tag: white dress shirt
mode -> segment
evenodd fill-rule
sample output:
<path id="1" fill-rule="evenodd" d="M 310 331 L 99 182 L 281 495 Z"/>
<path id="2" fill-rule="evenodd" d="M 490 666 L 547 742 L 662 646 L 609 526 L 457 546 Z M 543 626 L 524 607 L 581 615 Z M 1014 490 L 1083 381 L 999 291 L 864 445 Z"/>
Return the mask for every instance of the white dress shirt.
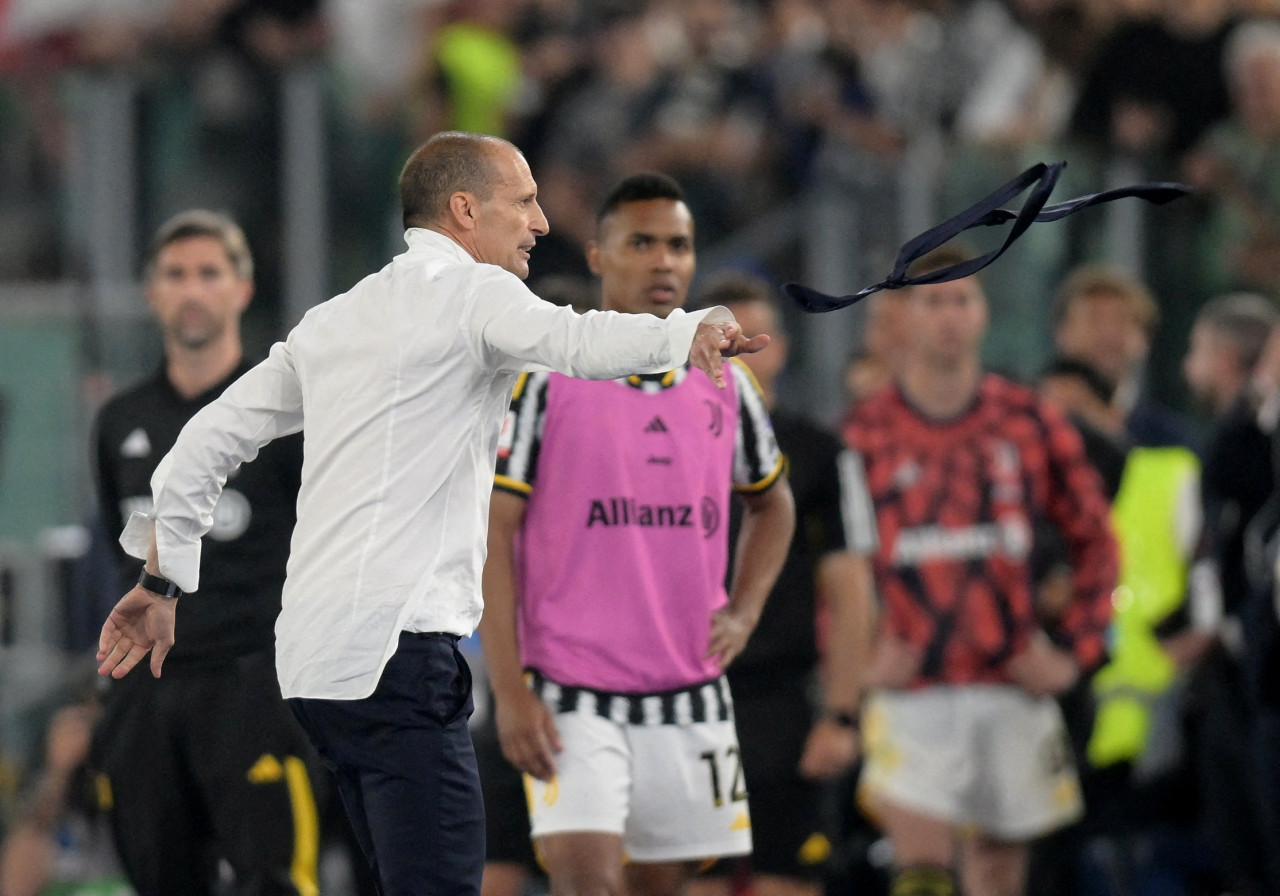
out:
<path id="1" fill-rule="evenodd" d="M 154 531 L 161 573 L 186 591 L 197 591 L 201 543 L 227 475 L 274 437 L 304 431 L 304 465 L 281 613 L 276 624 L 277 668 L 285 697 L 355 699 L 371 695 L 402 630 L 472 633 L 482 612 L 481 579 L 499 430 L 518 372 L 543 368 L 599 380 L 671 369 L 685 363 L 696 327 L 707 312 L 658 317 L 593 311 L 581 315 L 538 299 L 513 273 L 475 261 L 451 238 L 416 227 L 405 234 L 409 250 L 344 294 L 313 308 L 268 357 L 192 418 L 151 479 L 155 505 L 149 516 L 135 514 L 120 541 L 133 556 L 144 558 Z M 711 320 L 729 316 L 718 307 Z"/>

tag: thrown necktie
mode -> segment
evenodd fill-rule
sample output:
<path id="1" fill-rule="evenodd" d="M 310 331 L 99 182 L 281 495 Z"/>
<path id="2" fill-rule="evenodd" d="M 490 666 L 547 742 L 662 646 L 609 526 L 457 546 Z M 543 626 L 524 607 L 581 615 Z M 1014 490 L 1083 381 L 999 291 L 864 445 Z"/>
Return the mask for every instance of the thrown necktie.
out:
<path id="1" fill-rule="evenodd" d="M 786 283 L 782 289 L 805 310 L 814 313 L 828 312 L 846 307 L 879 290 L 951 281 L 972 275 L 993 262 L 1034 223 L 1056 221 L 1081 209 L 1126 197 L 1140 198 L 1159 206 L 1192 192 L 1182 184 L 1159 182 L 1126 186 L 1086 195 L 1051 205 L 1045 205 L 1066 164 L 1065 160 L 1057 163 L 1037 163 L 968 208 L 910 240 L 901 247 L 893 270 L 887 278 L 850 295 L 838 297 L 828 295 L 796 283 Z M 976 227 L 997 225 L 1013 220 L 1013 224 L 1001 247 L 981 256 L 919 275 L 908 276 L 907 271 L 913 262 L 965 231 Z M 1017 212 L 1001 207 L 1030 187 L 1030 192 Z"/>

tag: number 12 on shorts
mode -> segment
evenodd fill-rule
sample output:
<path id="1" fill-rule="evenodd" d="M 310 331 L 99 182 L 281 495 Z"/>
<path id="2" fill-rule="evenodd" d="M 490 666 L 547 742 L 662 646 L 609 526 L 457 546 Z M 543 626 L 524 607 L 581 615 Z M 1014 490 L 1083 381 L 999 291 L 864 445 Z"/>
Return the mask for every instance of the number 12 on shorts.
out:
<path id="1" fill-rule="evenodd" d="M 722 756 L 718 756 L 716 750 L 708 750 L 700 754 L 700 759 L 707 764 L 709 775 L 709 783 L 713 805 L 719 807 L 725 804 L 726 796 L 722 782 L 729 781 L 728 802 L 744 802 L 747 797 L 739 748 L 736 744 L 725 748 Z"/>

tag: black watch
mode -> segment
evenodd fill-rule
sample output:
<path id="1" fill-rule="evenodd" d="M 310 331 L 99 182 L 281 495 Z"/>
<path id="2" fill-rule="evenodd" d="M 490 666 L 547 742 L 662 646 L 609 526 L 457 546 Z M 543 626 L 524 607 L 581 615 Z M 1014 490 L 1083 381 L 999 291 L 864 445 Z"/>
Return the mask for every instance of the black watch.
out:
<path id="1" fill-rule="evenodd" d="M 144 567 L 139 577 L 137 585 L 165 599 L 175 599 L 183 596 L 183 591 L 173 582 L 161 576 L 151 574 Z"/>

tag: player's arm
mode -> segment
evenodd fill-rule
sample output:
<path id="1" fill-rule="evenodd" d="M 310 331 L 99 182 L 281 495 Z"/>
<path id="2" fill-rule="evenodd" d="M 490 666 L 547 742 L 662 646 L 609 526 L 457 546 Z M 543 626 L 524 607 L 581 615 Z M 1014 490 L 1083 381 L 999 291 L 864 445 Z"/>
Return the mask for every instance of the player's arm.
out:
<path id="1" fill-rule="evenodd" d="M 477 291 L 469 321 L 476 349 L 491 364 L 508 370 L 553 370 L 584 379 L 611 379 L 637 373 L 654 373 L 674 369 L 687 361 L 702 370 L 722 389 L 725 385 L 722 358 L 763 349 L 769 342 L 768 335 L 746 336 L 729 310 L 721 306 L 688 313 L 679 308 L 664 319 L 648 314 L 624 314 L 612 311 L 577 312 L 539 300 L 518 279 L 504 272 L 495 272 Z"/>
<path id="2" fill-rule="evenodd" d="M 722 669 L 727 667 L 745 647 L 786 558 L 794 528 L 794 500 L 786 477 L 780 473 L 764 492 L 742 494 L 745 506 L 736 549 L 736 559 L 727 605 L 713 616 L 707 656 L 715 659 Z"/>
<path id="3" fill-rule="evenodd" d="M 496 488 L 491 497 L 488 536 L 488 554 L 483 572 L 484 611 L 479 626 L 480 640 L 495 700 L 495 719 L 503 754 L 516 768 L 543 780 L 550 780 L 555 774 L 555 755 L 560 745 L 551 714 L 525 683 L 519 649 L 517 625 L 517 591 L 515 573 L 515 539 L 525 516 L 526 498 Z"/>
<path id="4" fill-rule="evenodd" d="M 1007 669 L 1014 681 L 1034 695 L 1058 694 L 1071 686 L 1080 675 L 1096 668 L 1105 657 L 1105 632 L 1111 616 L 1112 594 L 1118 578 L 1119 554 L 1100 477 L 1086 459 L 1079 434 L 1052 408 L 1039 408 L 1044 427 L 1044 444 L 1048 453 L 1048 498 L 1045 509 L 1050 520 L 1059 528 L 1067 544 L 1072 570 L 1072 600 L 1050 637 L 1038 632 L 1024 651 L 1010 660 Z"/>
<path id="5" fill-rule="evenodd" d="M 725 365 L 725 373 L 734 377 L 738 407 L 733 468 L 733 486 L 745 502 L 726 607 L 713 615 L 707 655 L 725 669 L 745 647 L 788 554 L 795 523 L 794 500 L 784 470 L 785 466 L 760 388 L 745 365 L 735 362 Z"/>
<path id="6" fill-rule="evenodd" d="M 105 412 L 100 411 L 94 427 L 94 458 L 95 482 L 98 510 L 104 531 L 113 547 L 113 553 L 119 560 L 124 558 L 117 542 L 123 527 L 123 521 L 121 515 L 121 501 L 113 457 L 113 453 L 107 443 Z"/>
<path id="7" fill-rule="evenodd" d="M 491 496 L 487 542 L 487 556 L 482 579 L 484 610 L 478 628 L 485 662 L 495 700 L 495 722 L 504 755 L 516 768 L 547 781 L 555 774 L 554 754 L 560 750 L 560 744 L 551 714 L 525 683 L 518 636 L 518 593 L 515 563 L 515 542 L 523 523 L 535 476 L 545 390 L 548 386 L 546 374 L 525 374 L 518 380 L 502 431 L 495 468 L 495 486 Z"/>
<path id="8" fill-rule="evenodd" d="M 870 558 L 879 545 L 874 510 L 860 457 L 833 441 L 830 460 L 826 465 L 821 504 L 815 510 L 826 540 L 814 574 L 818 605 L 825 614 L 826 627 L 820 669 L 822 688 L 822 712 L 808 735 L 799 771 L 808 778 L 834 777 L 848 769 L 857 757 L 860 713 L 878 612 Z"/>
<path id="9" fill-rule="evenodd" d="M 841 774 L 851 766 L 857 755 L 860 714 L 865 674 L 870 658 L 877 613 L 870 558 L 847 549 L 825 554 L 818 563 L 816 578 L 819 604 L 826 609 L 827 634 L 820 669 L 823 695 L 822 713 L 809 733 L 799 771 L 808 778 L 828 778 Z"/>

